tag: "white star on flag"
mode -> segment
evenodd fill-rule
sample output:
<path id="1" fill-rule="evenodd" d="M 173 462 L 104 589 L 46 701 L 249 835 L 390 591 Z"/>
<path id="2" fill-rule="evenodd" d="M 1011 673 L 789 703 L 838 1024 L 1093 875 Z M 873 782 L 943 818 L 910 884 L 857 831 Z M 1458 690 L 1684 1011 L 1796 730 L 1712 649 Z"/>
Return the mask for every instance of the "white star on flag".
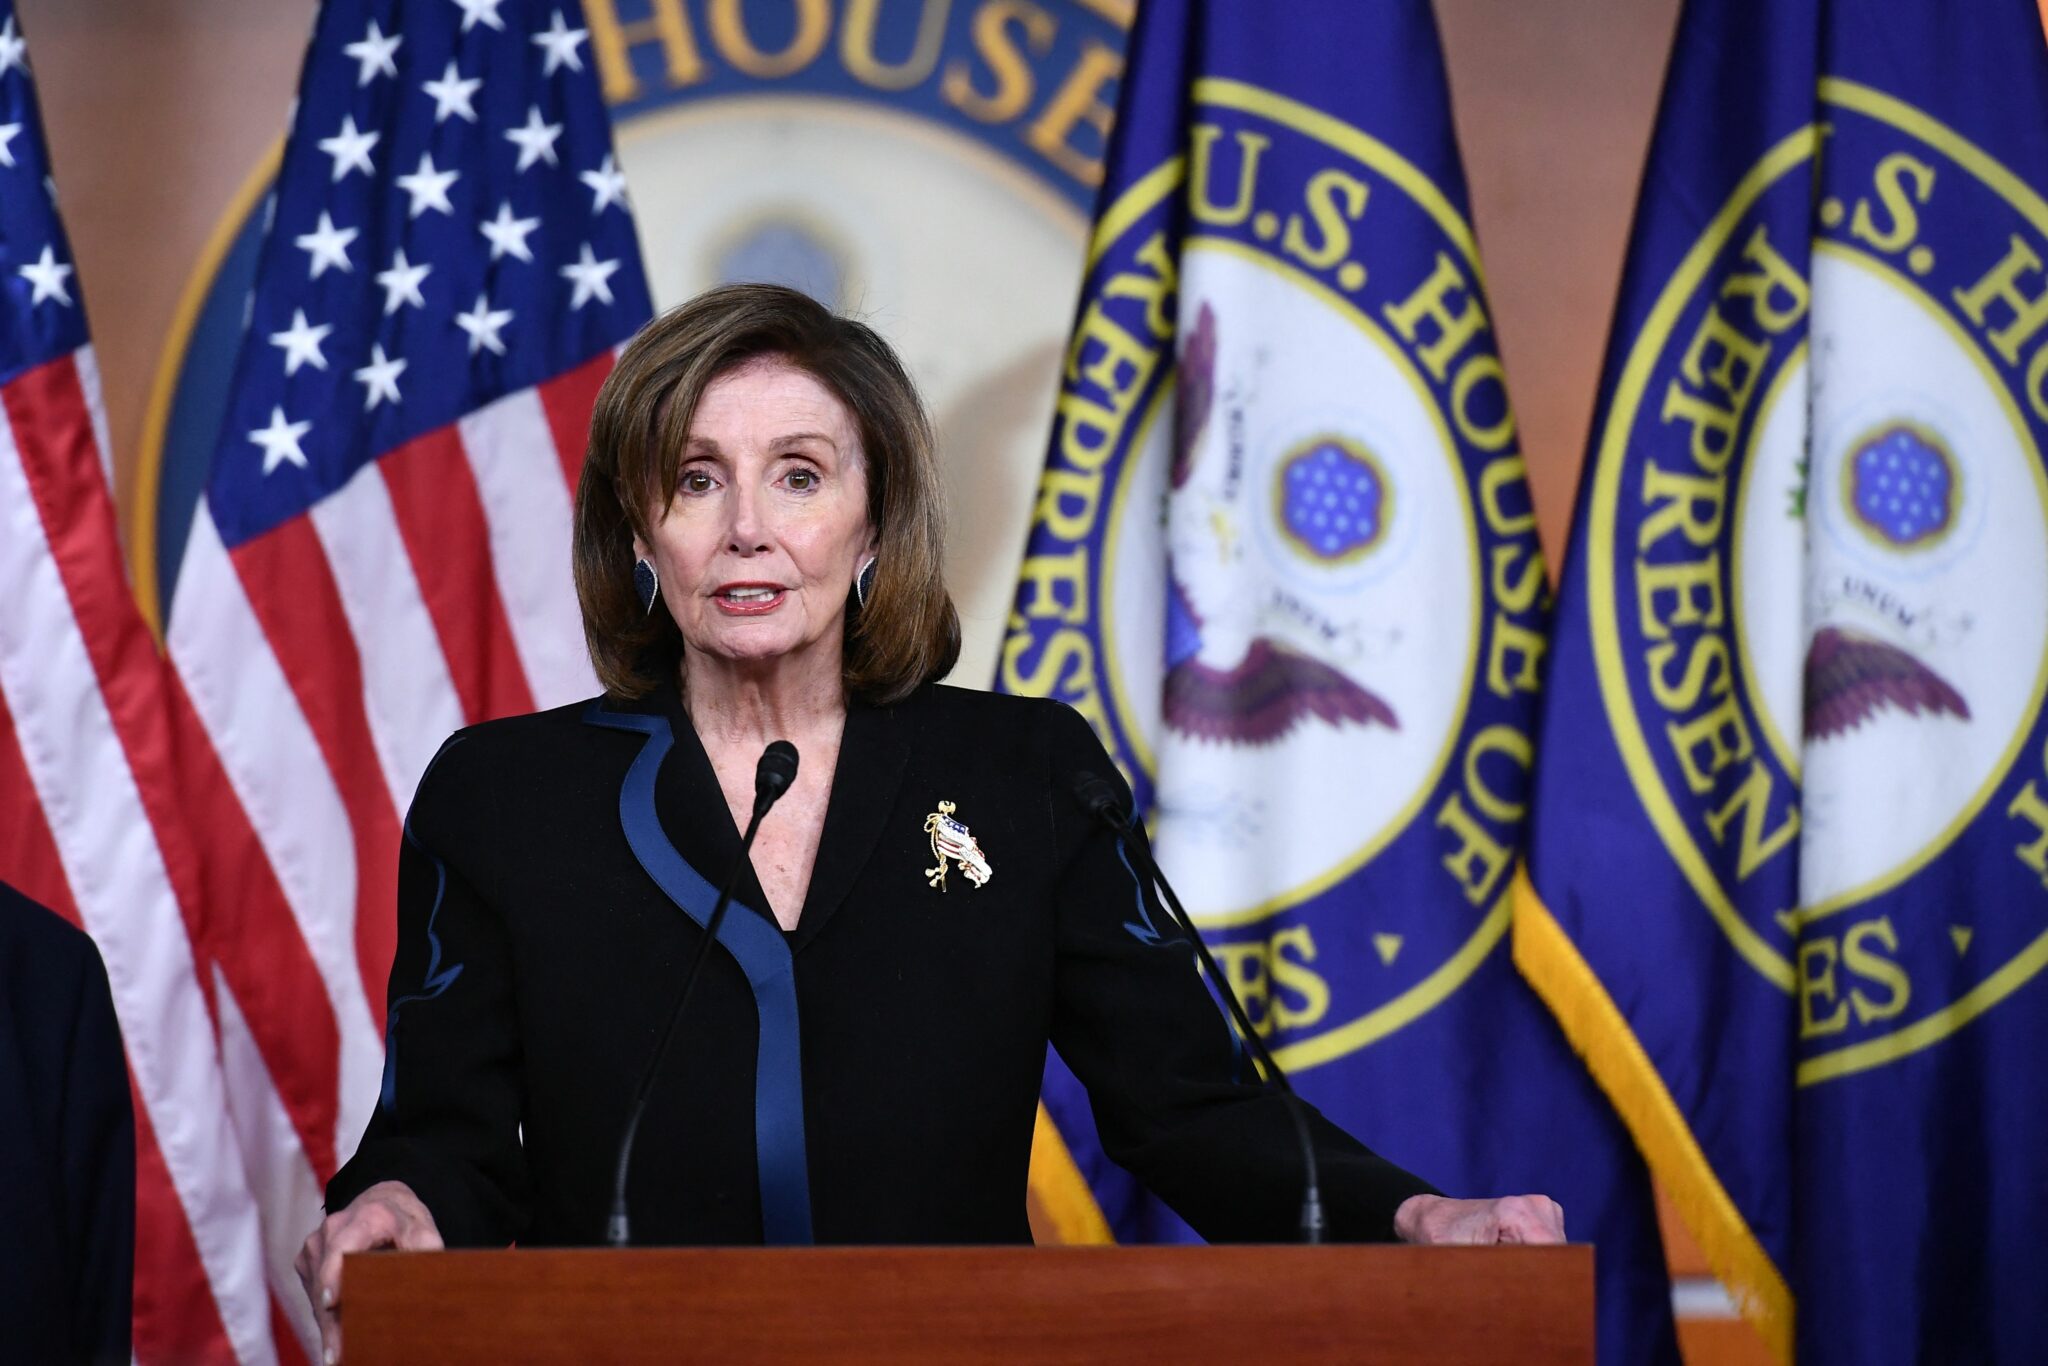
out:
<path id="1" fill-rule="evenodd" d="M 504 24 L 497 11 L 504 0 L 452 0 L 464 12 L 460 32 L 466 33 L 480 21 L 491 28 L 503 32 Z"/>
<path id="2" fill-rule="evenodd" d="M 18 123 L 0 124 L 0 164 L 11 168 L 17 165 L 11 149 L 11 141 L 22 132 L 22 124 Z"/>
<path id="3" fill-rule="evenodd" d="M 295 244 L 309 253 L 309 279 L 318 279 L 330 265 L 346 272 L 352 272 L 352 264 L 347 253 L 347 245 L 360 234 L 353 228 L 337 228 L 326 211 L 321 212 L 315 231 L 295 237 Z"/>
<path id="4" fill-rule="evenodd" d="M 333 329 L 331 325 L 310 325 L 302 310 L 295 309 L 291 326 L 285 330 L 270 334 L 270 341 L 285 351 L 285 370 L 288 377 L 296 373 L 302 364 L 311 363 L 316 369 L 325 370 L 327 365 L 320 345 Z"/>
<path id="5" fill-rule="evenodd" d="M 626 205 L 626 179 L 616 166 L 614 156 L 608 153 L 597 170 L 582 172 L 578 179 L 594 192 L 593 214 L 602 213 L 609 205 Z"/>
<path id="6" fill-rule="evenodd" d="M 26 40 L 17 33 L 14 19 L 11 14 L 0 27 L 0 75 L 17 68 L 27 74 L 28 69 L 25 58 Z"/>
<path id="7" fill-rule="evenodd" d="M 474 356 L 480 348 L 486 347 L 496 354 L 503 355 L 507 351 L 499 332 L 515 317 L 511 310 L 491 310 L 485 293 L 480 293 L 474 309 L 467 313 L 458 313 L 453 320 L 469 337 L 469 354 Z"/>
<path id="8" fill-rule="evenodd" d="M 441 171 L 435 168 L 430 153 L 422 153 L 417 170 L 413 173 L 394 177 L 395 184 L 407 192 L 410 199 L 409 218 L 416 218 L 429 208 L 452 215 L 453 210 L 447 194 L 448 189 L 459 177 L 459 172 L 452 170 Z"/>
<path id="9" fill-rule="evenodd" d="M 373 410 L 381 400 L 387 399 L 395 405 L 401 401 L 396 379 L 407 367 L 408 363 L 404 358 L 388 358 L 379 342 L 373 345 L 371 363 L 353 371 L 354 377 L 366 386 L 365 411 Z"/>
<path id="10" fill-rule="evenodd" d="M 565 63 L 572 71 L 582 71 L 582 65 L 576 49 L 588 36 L 588 29 L 568 29 L 560 9 L 553 12 L 550 29 L 532 36 L 531 42 L 545 50 L 543 77 L 551 76 Z"/>
<path id="11" fill-rule="evenodd" d="M 380 30 L 376 21 L 372 19 L 362 40 L 344 46 L 342 51 L 359 62 L 358 87 L 366 86 L 380 74 L 396 77 L 396 70 L 393 55 L 404 39 L 398 34 L 386 36 Z"/>
<path id="12" fill-rule="evenodd" d="M 571 303 L 571 309 L 581 309 L 594 296 L 607 305 L 614 300 L 608 282 L 610 276 L 620 268 L 619 260 L 600 261 L 595 258 L 589 243 L 583 243 L 579 261 L 570 263 L 559 268 L 559 274 L 572 282 L 574 287 Z"/>
<path id="13" fill-rule="evenodd" d="M 549 124 L 544 121 L 537 105 L 530 107 L 528 121 L 523 127 L 507 130 L 504 136 L 521 149 L 515 171 L 524 172 L 543 158 L 550 165 L 558 164 L 553 145 L 562 132 L 562 124 Z"/>
<path id="14" fill-rule="evenodd" d="M 374 277 L 386 292 L 384 312 L 387 316 L 397 312 L 402 305 L 424 307 L 420 284 L 432 268 L 431 263 L 411 264 L 402 247 L 395 251 L 392 265 Z"/>
<path id="15" fill-rule="evenodd" d="M 308 467 L 308 461 L 298 442 L 311 429 L 310 421 L 287 422 L 280 406 L 274 406 L 270 423 L 267 427 L 248 432 L 248 438 L 262 448 L 264 455 L 262 472 L 269 476 L 280 464 L 288 462 L 303 469 Z"/>
<path id="16" fill-rule="evenodd" d="M 532 263 L 533 257 L 525 239 L 541 224 L 539 218 L 516 218 L 507 200 L 502 203 L 495 219 L 479 223 L 479 229 L 491 244 L 490 259 L 496 262 L 502 255 L 510 254 L 525 262 Z"/>
<path id="17" fill-rule="evenodd" d="M 424 82 L 421 88 L 435 100 L 435 123 L 439 124 L 452 114 L 473 123 L 478 120 L 471 99 L 482 83 L 481 78 L 461 78 L 455 61 L 450 59 L 441 79 Z"/>
<path id="18" fill-rule="evenodd" d="M 318 140 L 318 146 L 334 159 L 332 181 L 340 182 L 350 170 L 359 169 L 368 177 L 374 177 L 374 171 L 369 152 L 382 135 L 376 131 L 359 131 L 351 115 L 347 115 L 341 128 L 334 136 Z"/>
<path id="19" fill-rule="evenodd" d="M 32 284 L 31 305 L 54 299 L 67 306 L 73 303 L 64 282 L 73 272 L 73 266 L 56 262 L 53 247 L 45 245 L 38 261 L 18 268 L 18 273 Z"/>

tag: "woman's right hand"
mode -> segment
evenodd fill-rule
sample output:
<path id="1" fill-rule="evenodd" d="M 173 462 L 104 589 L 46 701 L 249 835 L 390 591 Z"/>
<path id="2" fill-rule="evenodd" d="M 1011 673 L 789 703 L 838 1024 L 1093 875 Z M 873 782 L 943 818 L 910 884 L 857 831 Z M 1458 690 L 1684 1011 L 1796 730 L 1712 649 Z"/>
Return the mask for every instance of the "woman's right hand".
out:
<path id="1" fill-rule="evenodd" d="M 324 1362 L 332 1366 L 340 1360 L 341 1338 L 338 1316 L 341 1299 L 341 1272 L 343 1255 L 387 1246 L 405 1250 L 440 1250 L 444 1245 L 432 1215 L 409 1187 L 398 1181 L 383 1181 L 364 1190 L 347 1207 L 326 1217 L 301 1248 L 294 1265 L 313 1307 L 321 1336 Z"/>

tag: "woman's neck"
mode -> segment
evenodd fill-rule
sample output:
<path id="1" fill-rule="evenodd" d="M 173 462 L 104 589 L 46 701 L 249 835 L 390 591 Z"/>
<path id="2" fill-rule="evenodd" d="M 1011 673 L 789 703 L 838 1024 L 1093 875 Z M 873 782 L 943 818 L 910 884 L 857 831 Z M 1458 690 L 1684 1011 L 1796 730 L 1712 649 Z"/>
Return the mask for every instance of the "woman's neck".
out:
<path id="1" fill-rule="evenodd" d="M 772 740 L 840 732 L 846 713 L 842 668 L 839 659 L 806 660 L 789 656 L 757 661 L 737 661 L 687 652 L 682 667 L 684 707 L 701 739 L 708 744 L 764 745 Z"/>

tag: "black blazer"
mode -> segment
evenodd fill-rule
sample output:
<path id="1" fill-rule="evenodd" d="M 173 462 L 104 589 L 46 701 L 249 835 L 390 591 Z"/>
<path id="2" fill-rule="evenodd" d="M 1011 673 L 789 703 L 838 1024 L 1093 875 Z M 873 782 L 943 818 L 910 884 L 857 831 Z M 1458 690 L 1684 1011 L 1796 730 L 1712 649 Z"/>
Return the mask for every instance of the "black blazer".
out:
<path id="1" fill-rule="evenodd" d="M 1087 770 L 1123 784 L 1083 719 L 1059 703 L 928 686 L 894 707 L 850 709 L 808 896 L 795 932 L 776 928 L 750 870 L 743 871 L 721 944 L 740 937 L 753 965 L 713 950 L 639 1130 L 630 1194 L 636 1243 L 1027 1243 L 1025 1190 L 1036 1103 L 1048 1040 L 1087 1086 L 1106 1148 L 1209 1239 L 1290 1241 L 1296 1236 L 1301 1162 L 1285 1110 L 1257 1084 L 1170 921 L 1140 893 L 1112 835 L 1071 797 L 1071 775 Z M 383 1094 L 357 1153 L 327 1187 L 332 1210 L 381 1179 L 404 1180 L 428 1206 L 450 1246 L 602 1242 L 616 1148 L 633 1093 L 701 932 L 678 903 L 704 903 L 739 853 L 739 838 L 713 771 L 673 689 L 636 704 L 605 699 L 473 727 L 452 737 L 424 777 L 406 824 Z M 1332 1237 L 1390 1239 L 1396 1206 L 1430 1186 L 1375 1155 L 1314 1116 Z M 956 864 L 938 889 L 928 823 L 943 801 L 973 834 L 992 874 L 976 887 Z"/>
<path id="2" fill-rule="evenodd" d="M 93 940 L 54 913 L 0 882 L 0 1363 L 129 1362 L 135 1211 L 135 1138 L 128 1073 L 106 971 Z"/>

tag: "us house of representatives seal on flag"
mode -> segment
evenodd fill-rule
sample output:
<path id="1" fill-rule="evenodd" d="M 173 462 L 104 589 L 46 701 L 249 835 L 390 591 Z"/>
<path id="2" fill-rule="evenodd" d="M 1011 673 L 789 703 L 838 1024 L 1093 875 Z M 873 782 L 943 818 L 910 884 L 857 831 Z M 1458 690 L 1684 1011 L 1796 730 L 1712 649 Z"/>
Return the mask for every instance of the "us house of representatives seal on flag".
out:
<path id="1" fill-rule="evenodd" d="M 1826 1363 L 2032 1359 L 2048 1326 L 2035 1228 L 2048 1213 L 2047 1094 L 2037 1050 L 2048 1015 L 2048 465 L 2048 47 L 2035 6 L 1842 3 L 1754 7 L 1693 0 L 1682 25 L 1615 330 L 1556 631 L 1527 895 L 1516 911 L 1516 958 L 1570 1026 L 1716 1270 L 1779 1355 Z M 1757 53 L 1760 78 L 1738 90 L 1708 54 Z"/>
<path id="2" fill-rule="evenodd" d="M 1164 162 L 1105 210 L 1092 271 L 1104 283 L 1078 321 L 1056 439 L 1001 672 L 1004 686 L 1064 697 L 1096 723 L 1156 820 L 1155 844 L 1254 1010 L 1287 1036 L 1278 1059 L 1301 1068 L 1339 1058 L 1417 1018 L 1455 989 L 1500 936 L 1529 736 L 1520 716 L 1540 663 L 1542 569 L 1502 374 L 1479 299 L 1470 232 L 1436 186 L 1390 148 L 1296 100 L 1239 81 L 1196 81 L 1189 156 Z M 1361 901 L 1349 882 L 1385 857 L 1391 886 L 1444 888 L 1473 914 L 1406 923 L 1389 895 L 1382 920 L 1342 910 Z M 1369 984 L 1323 954 L 1332 937 L 1368 944 L 1381 974 Z M 1185 213 L 1188 235 L 1175 249 L 1166 226 Z"/>
<path id="3" fill-rule="evenodd" d="M 1612 1114 L 1508 959 L 1506 937 L 1545 646 L 1546 578 L 1449 120 L 1434 22 L 1426 5 L 1284 7 L 1157 0 L 1140 11 L 1093 244 L 997 685 L 1067 701 L 1088 719 L 1127 777 L 1157 853 L 1272 1052 L 1312 1103 L 1374 1147 L 1454 1192 L 1543 1188 L 1563 1202 L 1576 1234 L 1602 1242 L 1602 1350 L 1611 1362 L 1661 1360 L 1673 1353 L 1667 1288 L 1642 1170 Z M 1034 1191 L 1060 1187 L 1051 1152 L 1072 1156 L 1075 1223 L 1124 1240 L 1192 1236 L 1107 1157 L 1074 1080 L 1054 1061 L 1044 1095 L 1057 1140 L 1034 1149 Z"/>
<path id="4" fill-rule="evenodd" d="M 1938 1042 L 2044 965 L 2027 922 L 1999 913 L 2004 897 L 1922 900 L 1906 886 L 1968 839 L 2007 778 L 2040 769 L 2018 761 L 2038 724 L 2048 671 L 2048 487 L 2040 455 L 2048 398 L 2030 349 L 2043 274 L 2029 212 L 2042 202 L 2005 168 L 1921 111 L 1872 86 L 1827 79 L 1819 85 L 1826 144 L 1808 284 L 1754 231 L 1719 287 L 1757 288 L 1755 311 L 1723 310 L 1732 385 L 1680 389 L 1751 425 L 1748 459 L 1726 471 L 1730 648 L 1736 666 L 1725 688 L 1712 687 L 1713 627 L 1672 620 L 1661 718 L 1676 721 L 1679 783 L 1721 799 L 1700 814 L 1701 834 L 1736 847 L 1735 884 L 1797 842 L 1797 910 L 1771 907 L 1758 955 L 1790 953 L 1798 998 L 1801 1082 L 1879 1066 Z M 1714 472 L 1657 461 L 1641 570 L 1617 591 L 1656 625 L 1686 614 L 1680 597 L 1698 553 L 1665 555 L 1666 525 L 1692 544 L 1714 515 Z M 1985 859 L 1973 877 L 2025 882 L 2033 872 L 2022 859 Z M 1664 365 L 1684 382 L 1681 346 L 1673 344 Z M 2013 785 L 2003 804 L 2027 810 L 2026 788 Z M 1807 159 L 1784 167 L 1785 180 L 1814 174 Z M 1741 754 L 1745 718 L 1755 718 L 1750 755 Z"/>

